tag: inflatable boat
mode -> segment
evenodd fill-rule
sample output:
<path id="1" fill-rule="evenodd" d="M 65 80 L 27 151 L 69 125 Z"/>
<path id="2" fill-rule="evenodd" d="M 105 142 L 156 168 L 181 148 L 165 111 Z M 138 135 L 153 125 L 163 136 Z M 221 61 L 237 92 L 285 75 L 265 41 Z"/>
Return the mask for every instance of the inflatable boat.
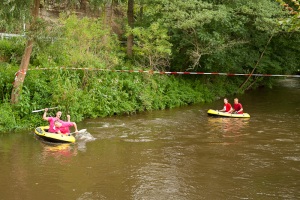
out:
<path id="1" fill-rule="evenodd" d="M 43 126 L 35 128 L 35 135 L 40 138 L 44 140 L 49 142 L 60 143 L 75 143 L 76 139 L 75 138 L 73 135 L 66 135 L 54 133 L 47 132 L 49 128 L 49 126 Z"/>
<path id="2" fill-rule="evenodd" d="M 248 113 L 238 114 L 233 114 L 225 112 L 221 112 L 217 110 L 215 110 L 209 109 L 207 113 L 208 113 L 208 115 L 221 117 L 225 117 L 240 118 L 250 118 L 250 115 Z"/>

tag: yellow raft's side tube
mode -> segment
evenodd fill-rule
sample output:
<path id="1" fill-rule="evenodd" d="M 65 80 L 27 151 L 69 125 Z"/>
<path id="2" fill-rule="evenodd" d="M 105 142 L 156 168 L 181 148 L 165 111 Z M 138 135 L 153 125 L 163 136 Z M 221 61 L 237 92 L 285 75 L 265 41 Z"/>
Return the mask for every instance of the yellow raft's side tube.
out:
<path id="1" fill-rule="evenodd" d="M 250 115 L 248 113 L 238 114 L 233 114 L 225 112 L 221 112 L 217 110 L 215 110 L 209 109 L 207 113 L 208 113 L 208 115 L 223 117 L 241 118 L 250 118 Z"/>
<path id="2" fill-rule="evenodd" d="M 49 126 L 43 126 L 35 128 L 35 135 L 44 140 L 49 142 L 62 143 L 75 143 L 76 140 L 74 136 L 72 135 L 66 135 L 53 133 L 47 132 L 49 128 Z"/>

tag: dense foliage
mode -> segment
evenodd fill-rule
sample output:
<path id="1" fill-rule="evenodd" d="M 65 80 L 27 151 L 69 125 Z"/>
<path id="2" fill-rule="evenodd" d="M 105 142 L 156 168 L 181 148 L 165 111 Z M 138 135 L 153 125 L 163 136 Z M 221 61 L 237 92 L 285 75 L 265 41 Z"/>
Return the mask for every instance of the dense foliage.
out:
<path id="1" fill-rule="evenodd" d="M 119 73 L 105 70 L 122 69 L 134 69 L 172 71 L 192 71 L 246 73 L 291 74 L 299 70 L 299 31 L 288 29 L 282 21 L 290 16 L 277 2 L 270 0 L 221 0 L 147 0 L 135 2 L 135 22 L 129 26 L 126 19 L 127 1 L 62 1 L 43 1 L 41 5 L 46 12 L 47 9 L 68 10 L 57 17 L 41 17 L 31 25 L 30 32 L 21 37 L 0 40 L 0 131 L 41 125 L 41 114 L 32 114 L 31 110 L 55 106 L 59 106 L 62 111 L 72 115 L 72 120 L 79 121 L 85 118 L 101 117 L 127 113 L 128 114 L 146 110 L 163 109 L 200 102 L 211 101 L 218 97 L 242 92 L 248 88 L 272 84 L 272 79 L 254 78 L 245 81 L 245 77 L 195 76 L 171 76 L 147 73 Z M 20 1 L 4 1 L 4 6 L 0 8 L 0 16 L 9 23 L 0 22 L 0 30 L 23 34 L 19 18 L 30 24 L 30 11 L 33 1 L 26 0 L 24 4 Z M 29 67 L 18 104 L 10 105 L 12 84 L 20 63 L 27 39 L 35 40 Z M 125 38 L 129 35 L 134 35 L 133 56 L 126 56 Z M 95 70 L 75 70 L 77 68 L 91 68 Z M 74 70 L 67 70 L 60 67 L 72 67 Z"/>
<path id="2" fill-rule="evenodd" d="M 299 30 L 300 28 L 300 1 L 298 0 L 277 0 L 275 1 L 279 2 L 282 7 L 282 9 L 286 11 L 289 15 L 285 17 L 282 17 L 279 22 L 281 25 L 282 26 L 289 31 Z"/>
<path id="3" fill-rule="evenodd" d="M 196 78 L 180 77 L 142 73 L 135 74 L 125 73 L 106 72 L 85 70 L 72 71 L 60 69 L 44 70 L 33 70 L 28 72 L 24 86 L 22 96 L 18 105 L 11 106 L 8 102 L 8 97 L 7 93 L 11 88 L 11 84 L 16 67 L 7 66 L 2 67 L 0 73 L 1 87 L 1 109 L 0 130 L 38 126 L 42 123 L 42 113 L 31 113 L 32 110 L 48 107 L 59 106 L 64 113 L 70 113 L 73 121 L 79 121 L 85 118 L 91 118 L 109 116 L 119 114 L 132 114 L 140 111 L 171 108 L 200 102 L 211 101 L 217 97 L 232 93 L 237 90 L 234 80 L 229 80 L 228 84 L 224 84 L 225 78 L 212 80 L 204 78 Z M 53 111 L 52 116 L 55 116 Z"/>

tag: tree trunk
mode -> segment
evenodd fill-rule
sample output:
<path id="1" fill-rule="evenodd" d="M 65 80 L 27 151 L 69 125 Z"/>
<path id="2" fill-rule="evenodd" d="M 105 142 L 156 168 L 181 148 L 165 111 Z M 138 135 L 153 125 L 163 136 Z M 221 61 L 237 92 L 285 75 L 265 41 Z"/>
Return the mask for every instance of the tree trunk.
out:
<path id="1" fill-rule="evenodd" d="M 113 13 L 113 2 L 107 2 L 105 6 L 105 23 L 104 21 L 106 28 L 110 29 L 111 28 Z"/>
<path id="2" fill-rule="evenodd" d="M 133 28 L 134 26 L 134 0 L 128 0 L 128 9 L 127 13 L 128 21 L 128 26 L 129 24 L 130 28 Z M 129 34 L 127 40 L 127 56 L 132 57 L 133 55 L 133 41 L 134 39 L 133 34 Z"/>
<path id="3" fill-rule="evenodd" d="M 139 19 L 142 23 L 143 19 L 144 9 L 143 5 L 143 1 L 141 1 L 141 3 L 139 13 Z"/>
<path id="4" fill-rule="evenodd" d="M 88 14 L 89 12 L 89 4 L 88 0 L 80 0 L 80 9 L 84 11 L 84 12 Z"/>
<path id="5" fill-rule="evenodd" d="M 25 79 L 26 73 L 28 69 L 29 64 L 33 46 L 33 39 L 31 39 L 29 38 L 27 42 L 26 46 L 22 59 L 19 70 L 16 74 L 14 84 L 13 82 L 13 87 L 11 97 L 11 103 L 14 104 L 18 103 L 19 99 L 22 89 L 23 83 Z M 39 12 L 40 0 L 34 0 L 34 4 L 32 8 L 32 12 L 33 20 L 31 24 L 29 29 L 33 29 L 32 28 L 34 25 L 39 14 Z"/>
<path id="6" fill-rule="evenodd" d="M 245 85 L 249 80 L 256 69 L 260 62 L 263 57 L 264 54 L 267 49 L 268 46 L 272 39 L 274 35 L 272 34 L 267 42 L 267 44 L 266 44 L 264 49 L 255 65 L 255 66 L 248 77 L 242 84 L 239 88 L 241 90 L 243 90 L 243 88 Z M 251 86 L 252 86 L 251 84 L 248 88 Z"/>

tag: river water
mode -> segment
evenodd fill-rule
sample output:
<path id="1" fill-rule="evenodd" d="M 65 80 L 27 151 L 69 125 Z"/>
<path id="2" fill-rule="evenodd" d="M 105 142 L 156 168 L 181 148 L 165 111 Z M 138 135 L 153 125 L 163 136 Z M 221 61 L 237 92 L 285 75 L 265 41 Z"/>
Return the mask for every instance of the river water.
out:
<path id="1" fill-rule="evenodd" d="M 0 199 L 41 199 L 45 200 L 56 199 L 96 200 L 125 199 L 165 200 L 169 199 L 184 200 L 215 199 L 300 199 L 300 80 L 294 79 L 280 80 L 278 85 L 272 89 L 261 88 L 247 93 L 239 97 L 245 111 L 252 115 L 250 119 L 219 118 L 209 117 L 206 113 L 209 108 L 222 109 L 222 99 L 208 104 L 202 104 L 168 110 L 139 113 L 131 116 L 117 116 L 113 117 L 87 120 L 78 124 L 79 129 L 88 129 L 86 133 L 80 134 L 76 144 L 66 145 L 56 145 L 44 143 L 34 137 L 33 131 L 18 133 L 0 134 Z M 231 103 L 234 97 L 229 97 Z"/>

